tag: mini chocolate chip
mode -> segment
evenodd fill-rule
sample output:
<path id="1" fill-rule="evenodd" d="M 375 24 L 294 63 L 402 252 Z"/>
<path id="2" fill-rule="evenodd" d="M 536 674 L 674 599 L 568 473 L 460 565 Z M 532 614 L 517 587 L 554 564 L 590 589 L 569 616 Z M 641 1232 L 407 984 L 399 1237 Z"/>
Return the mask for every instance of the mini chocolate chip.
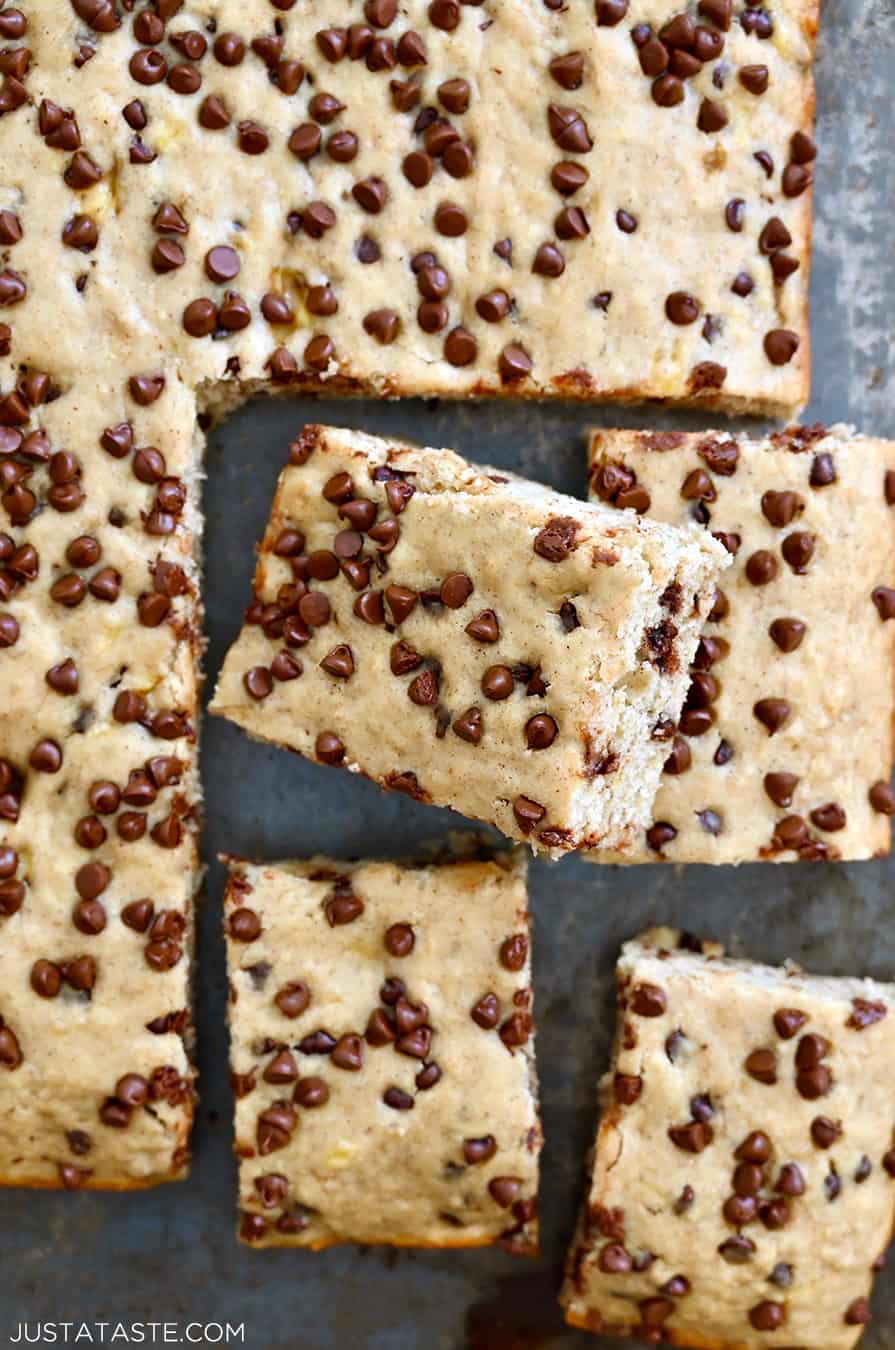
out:
<path id="1" fill-rule="evenodd" d="M 664 821 L 654 822 L 646 832 L 646 840 L 649 847 L 656 852 L 660 852 L 662 848 L 677 837 L 678 831 L 670 822 Z"/>
<path id="2" fill-rule="evenodd" d="M 30 753 L 28 762 L 31 768 L 38 772 L 52 774 L 58 773 L 63 761 L 62 749 L 56 741 L 48 738 L 37 742 Z"/>
<path id="3" fill-rule="evenodd" d="M 852 999 L 852 1011 L 845 1025 L 856 1030 L 862 1031 L 882 1021 L 887 1015 L 887 1007 L 882 1001 L 870 1001 L 856 997 Z"/>
<path id="4" fill-rule="evenodd" d="M 871 592 L 871 598 L 881 620 L 885 621 L 895 618 L 895 589 L 882 586 L 878 586 Z"/>
<path id="5" fill-rule="evenodd" d="M 801 644 L 805 634 L 806 626 L 801 620 L 794 618 L 780 618 L 772 622 L 768 630 L 770 636 L 777 647 L 785 653 L 790 653 L 796 650 Z"/>
<path id="6" fill-rule="evenodd" d="M 667 1009 L 667 996 L 661 988 L 648 983 L 641 983 L 634 988 L 631 996 L 630 1005 L 633 1012 L 642 1017 L 654 1018 L 663 1015 Z"/>
<path id="7" fill-rule="evenodd" d="M 768 67 L 761 64 L 742 66 L 738 73 L 739 82 L 746 90 L 754 95 L 759 96 L 766 92 L 769 84 L 769 74 Z"/>
<path id="8" fill-rule="evenodd" d="M 767 1135 L 761 1131 L 756 1131 L 749 1134 L 744 1141 L 740 1144 L 735 1152 L 735 1158 L 759 1164 L 763 1164 L 769 1160 L 771 1149 L 771 1144 Z"/>
<path id="9" fill-rule="evenodd" d="M 293 1101 L 307 1110 L 316 1109 L 326 1105 L 329 1099 L 329 1088 L 324 1080 L 316 1076 L 310 1076 L 299 1079 L 293 1091 Z"/>
<path id="10" fill-rule="evenodd" d="M 463 1152 L 466 1162 L 471 1165 L 479 1165 L 488 1161 L 497 1153 L 497 1144 L 493 1136 L 489 1134 L 479 1138 L 469 1138 L 463 1140 Z"/>
<path id="11" fill-rule="evenodd" d="M 800 1168 L 795 1164 L 784 1164 L 781 1168 L 775 1188 L 783 1194 L 792 1197 L 799 1197 L 805 1193 L 805 1182 Z"/>
<path id="12" fill-rule="evenodd" d="M 524 796 L 517 796 L 512 803 L 513 813 L 517 824 L 523 834 L 529 834 L 533 828 L 541 822 L 546 814 L 546 808 L 539 803 Z"/>
<path id="13" fill-rule="evenodd" d="M 391 1086 L 384 1091 L 382 1100 L 385 1104 L 395 1110 L 405 1111 L 413 1109 L 415 1105 L 413 1097 L 395 1086 Z"/>
<path id="14" fill-rule="evenodd" d="M 793 1038 L 798 1032 L 808 1019 L 808 1015 L 797 1009 L 780 1009 L 775 1012 L 773 1017 L 774 1027 L 781 1039 L 788 1040 Z"/>
<path id="15" fill-rule="evenodd" d="M 751 1326 L 757 1331 L 774 1331 L 780 1328 L 785 1322 L 785 1308 L 783 1304 L 767 1301 L 762 1301 L 751 1308 L 748 1315 Z"/>
<path id="16" fill-rule="evenodd" d="M 463 572 L 449 573 L 442 582 L 439 593 L 442 603 L 452 609 L 459 609 L 465 604 L 474 589 L 472 579 Z"/>
<path id="17" fill-rule="evenodd" d="M 849 1304 L 844 1314 L 843 1321 L 847 1326 L 861 1326 L 869 1324 L 872 1319 L 868 1301 L 860 1296 Z"/>
<path id="18" fill-rule="evenodd" d="M 397 923 L 392 925 L 386 930 L 384 941 L 386 950 L 394 957 L 402 958 L 411 954 L 415 944 L 415 935 L 412 926 L 407 923 Z"/>
<path id="19" fill-rule="evenodd" d="M 482 739 L 483 731 L 483 723 L 481 709 L 477 706 L 472 706 L 452 722 L 452 728 L 455 734 L 468 743 L 478 745 Z"/>
<path id="20" fill-rule="evenodd" d="M 698 1154 L 711 1144 L 713 1137 L 713 1131 L 710 1125 L 698 1122 L 691 1122 L 683 1126 L 669 1128 L 668 1135 L 677 1148 L 686 1152 Z"/>
<path id="21" fill-rule="evenodd" d="M 812 1068 L 800 1069 L 796 1076 L 796 1089 L 805 1100 L 816 1100 L 827 1094 L 832 1084 L 832 1076 L 829 1070 L 823 1064 L 818 1064 Z"/>
<path id="22" fill-rule="evenodd" d="M 767 729 L 769 736 L 773 736 L 788 720 L 791 712 L 790 704 L 785 700 L 777 698 L 765 698 L 756 702 L 753 707 L 753 712 L 755 716 Z"/>
<path id="23" fill-rule="evenodd" d="M 819 829 L 826 832 L 834 832 L 844 829 L 846 825 L 846 814 L 842 807 L 836 802 L 830 802 L 811 810 L 809 817 L 812 823 Z"/>
<path id="24" fill-rule="evenodd" d="M 473 1006 L 470 1011 L 471 1018 L 481 1028 L 487 1030 L 495 1029 L 500 1020 L 500 1006 L 497 997 L 494 993 L 489 992 L 481 997 Z"/>
<path id="25" fill-rule="evenodd" d="M 247 943 L 255 941 L 260 935 L 262 930 L 260 917 L 255 911 L 247 907 L 239 907 L 230 914 L 228 924 L 228 931 L 231 938 L 235 941 Z"/>
<path id="26" fill-rule="evenodd" d="M 841 1136 L 843 1132 L 841 1124 L 833 1121 L 826 1117 L 816 1117 L 811 1124 L 810 1131 L 812 1140 L 817 1147 L 824 1150 L 829 1149 Z"/>
<path id="27" fill-rule="evenodd" d="M 778 566 L 776 559 L 772 553 L 766 550 L 758 550 L 750 556 L 745 565 L 745 570 L 747 578 L 751 584 L 757 587 L 769 584 L 777 576 Z"/>
<path id="28" fill-rule="evenodd" d="M 744 1264 L 750 1261 L 756 1250 L 755 1244 L 743 1235 L 739 1234 L 724 1241 L 718 1248 L 718 1253 L 726 1263 L 736 1265 Z"/>
<path id="29" fill-rule="evenodd" d="M 873 784 L 869 790 L 868 797 L 872 808 L 879 813 L 890 816 L 895 815 L 895 792 L 889 783 L 880 781 Z"/>
<path id="30" fill-rule="evenodd" d="M 686 292 L 674 292 L 667 297 L 665 304 L 665 312 L 668 319 L 676 325 L 683 326 L 691 324 L 697 320 L 701 311 L 701 305 L 695 297 Z"/>
<path id="31" fill-rule="evenodd" d="M 513 693 L 515 684 L 512 671 L 506 666 L 496 665 L 488 668 L 484 673 L 481 680 L 481 688 L 486 697 L 493 701 L 498 701 L 506 699 Z"/>
<path id="32" fill-rule="evenodd" d="M 750 1053 L 744 1063 L 745 1070 L 753 1079 L 766 1085 L 774 1085 L 777 1081 L 777 1063 L 776 1054 L 770 1049 L 758 1049 Z"/>
<path id="33" fill-rule="evenodd" d="M 706 134 L 713 134 L 722 129 L 728 124 L 729 115 L 723 105 L 712 99 L 704 98 L 701 102 L 697 118 L 697 125 L 700 131 Z"/>
<path id="34" fill-rule="evenodd" d="M 684 82 L 675 74 L 664 74 L 655 80 L 651 87 L 651 94 L 653 99 L 659 106 L 668 108 L 676 106 L 683 102 L 685 95 Z"/>
<path id="35" fill-rule="evenodd" d="M 308 1008 L 310 1001 L 310 993 L 305 981 L 291 981 L 281 988 L 274 997 L 274 1002 L 283 1015 L 291 1019 L 296 1018 Z"/>
<path id="36" fill-rule="evenodd" d="M 575 109 L 551 103 L 548 107 L 548 126 L 551 136 L 560 148 L 572 153 L 583 154 L 591 150 L 593 143 L 582 117 Z"/>
<path id="37" fill-rule="evenodd" d="M 764 350 L 771 364 L 778 366 L 786 365 L 792 360 L 800 345 L 800 337 L 790 330 L 773 330 L 766 334 L 764 340 Z"/>
<path id="38" fill-rule="evenodd" d="M 346 644 L 339 644 L 328 653 L 319 664 L 322 669 L 333 678 L 344 680 L 349 679 L 354 672 L 354 663 L 351 648 Z"/>
<path id="39" fill-rule="evenodd" d="M 254 700 L 259 701 L 269 696 L 273 689 L 273 678 L 269 669 L 263 666 L 254 666 L 244 673 L 243 682 L 245 689 Z"/>
<path id="40" fill-rule="evenodd" d="M 355 1034 L 345 1034 L 338 1038 L 331 1051 L 331 1061 L 337 1067 L 347 1071 L 355 1072 L 361 1070 L 363 1063 L 363 1039 Z"/>
<path id="41" fill-rule="evenodd" d="M 546 714 L 538 714 L 529 719 L 525 726 L 525 738 L 527 747 L 532 750 L 543 750 L 552 745 L 558 733 L 558 728 L 554 719 Z"/>

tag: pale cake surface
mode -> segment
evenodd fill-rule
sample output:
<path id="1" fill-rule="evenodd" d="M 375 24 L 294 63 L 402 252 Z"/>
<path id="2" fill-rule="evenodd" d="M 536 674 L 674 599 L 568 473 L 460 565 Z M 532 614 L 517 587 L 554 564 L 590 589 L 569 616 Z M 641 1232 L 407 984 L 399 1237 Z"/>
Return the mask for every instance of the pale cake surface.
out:
<path id="1" fill-rule="evenodd" d="M 554 854 L 601 842 L 626 850 L 644 827 L 688 680 L 687 669 L 725 552 L 699 529 L 673 530 L 563 496 L 538 485 L 474 467 L 450 452 L 416 449 L 347 430 L 309 426 L 292 446 L 292 461 L 281 474 L 257 566 L 254 597 L 242 632 L 226 657 L 211 708 L 251 734 L 370 777 L 382 785 L 495 824 L 507 835 Z"/>
<path id="2" fill-rule="evenodd" d="M 594 433 L 591 451 L 591 490 L 595 498 L 635 501 L 643 515 L 673 524 L 696 520 L 724 539 L 734 553 L 694 662 L 693 683 L 653 808 L 651 825 L 636 851 L 638 861 L 710 862 L 863 859 L 887 853 L 895 799 L 888 785 L 892 769 L 895 668 L 895 445 L 836 427 L 793 428 L 760 440 L 719 434 Z"/>
<path id="3" fill-rule="evenodd" d="M 225 906 L 230 986 L 231 1057 L 235 1095 L 242 1240 L 257 1246 L 293 1245 L 316 1248 L 346 1242 L 455 1247 L 501 1243 L 521 1255 L 537 1248 L 538 1158 L 541 1140 L 537 1106 L 525 865 L 521 857 L 506 856 L 410 868 L 387 862 L 343 863 L 319 859 L 268 866 L 232 861 Z"/>
<path id="4" fill-rule="evenodd" d="M 601 1086 L 602 1111 L 588 1189 L 562 1295 L 568 1321 L 591 1330 L 706 1350 L 753 1350 L 771 1345 L 850 1350 L 867 1322 L 874 1270 L 889 1241 L 895 1209 L 894 1089 L 889 1068 L 895 1048 L 895 986 L 869 980 L 811 977 L 792 967 L 777 969 L 724 959 L 721 948 L 656 929 L 625 945 L 619 964 L 616 1042 L 611 1069 Z"/>
<path id="5" fill-rule="evenodd" d="M 68 330 L 76 351 L 85 311 L 106 364 L 144 340 L 169 357 L 187 388 L 232 379 L 409 394 L 691 400 L 728 410 L 791 411 L 808 397 L 807 298 L 810 251 L 815 0 L 784 0 L 767 10 L 711 0 L 689 18 L 676 0 L 599 4 L 508 0 L 299 3 L 234 0 L 140 7 L 119 17 L 102 0 L 42 0 L 29 6 L 27 75 L 6 89 L 7 105 L 25 88 L 29 102 L 3 116 L 4 205 L 18 212 L 25 231 L 12 265 L 29 287 L 22 315 Z M 76 119 L 81 149 L 103 178 L 74 192 L 62 182 L 76 138 L 53 125 L 48 152 L 36 127 L 43 99 Z M 176 206 L 189 232 L 158 216 L 163 203 Z M 93 169 L 78 160 L 75 181 L 93 178 Z"/>

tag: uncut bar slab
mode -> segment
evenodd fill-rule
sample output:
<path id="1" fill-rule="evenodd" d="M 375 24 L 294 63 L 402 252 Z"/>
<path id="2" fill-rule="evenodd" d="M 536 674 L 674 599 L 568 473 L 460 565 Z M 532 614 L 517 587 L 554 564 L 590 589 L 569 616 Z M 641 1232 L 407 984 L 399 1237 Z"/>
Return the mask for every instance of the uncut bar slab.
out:
<path id="1" fill-rule="evenodd" d="M 569 1323 L 594 1331 L 707 1350 L 753 1350 L 771 1345 L 849 1350 L 869 1320 L 868 1300 L 878 1262 L 889 1240 L 895 1211 L 895 1092 L 890 1067 L 895 1049 L 895 986 L 861 979 L 813 977 L 790 965 L 780 969 L 724 959 L 722 948 L 658 928 L 625 945 L 617 968 L 618 1006 L 615 1049 L 609 1073 L 601 1084 L 601 1118 L 577 1235 L 571 1247 L 562 1299 Z"/>
<path id="2" fill-rule="evenodd" d="M 226 658 L 211 709 L 259 737 L 363 774 L 419 800 L 453 807 L 554 854 L 602 841 L 624 850 L 646 822 L 667 748 L 662 740 L 681 708 L 691 656 L 725 551 L 698 529 L 675 530 L 564 497 L 535 484 L 477 469 L 450 452 L 415 449 L 349 431 L 309 426 L 291 448 L 291 462 L 281 475 L 256 570 L 255 595 L 242 633 Z"/>
<path id="3" fill-rule="evenodd" d="M 519 854 L 409 868 L 388 862 L 343 863 L 320 859 L 267 866 L 231 860 L 225 904 L 230 989 L 230 1021 L 242 1240 L 254 1246 L 324 1247 L 345 1242 L 446 1247 L 500 1244 L 521 1255 L 537 1251 L 538 1161 L 541 1139 L 536 1096 L 525 862 Z"/>
<path id="4" fill-rule="evenodd" d="M 16 301 L 20 280 L 58 339 L 66 311 L 87 309 L 112 340 L 94 347 L 126 362 L 143 345 L 170 353 L 189 391 L 208 381 L 204 398 L 222 408 L 241 389 L 260 382 L 391 394 L 687 401 L 731 411 L 790 412 L 807 398 L 809 365 L 806 305 L 810 254 L 814 45 L 818 0 L 785 0 L 757 9 L 739 0 L 629 0 L 550 5 L 538 1 L 318 0 L 313 5 L 271 6 L 268 0 L 199 0 L 188 9 L 123 10 L 94 0 L 29 5 L 30 26 L 10 22 L 11 53 L 0 100 L 7 205 L 24 227 L 4 290 Z"/>
<path id="5" fill-rule="evenodd" d="M 890 787 L 895 700 L 895 444 L 855 434 L 850 428 L 812 426 L 754 439 L 718 434 L 655 434 L 621 431 L 595 432 L 591 448 L 591 496 L 671 524 L 698 519 L 734 553 L 693 662 L 692 684 L 655 800 L 650 824 L 631 860 L 721 863 L 872 858 L 888 852 L 895 797 Z"/>

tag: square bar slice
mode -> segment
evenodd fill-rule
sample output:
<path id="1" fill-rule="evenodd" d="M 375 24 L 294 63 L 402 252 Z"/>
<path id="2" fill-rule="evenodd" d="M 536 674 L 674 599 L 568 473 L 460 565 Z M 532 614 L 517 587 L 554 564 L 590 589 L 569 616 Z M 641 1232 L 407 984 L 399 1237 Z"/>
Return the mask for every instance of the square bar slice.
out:
<path id="1" fill-rule="evenodd" d="M 594 1331 L 707 1350 L 754 1350 L 776 1346 L 804 1350 L 850 1350 L 868 1321 L 871 1286 L 895 1217 L 895 1083 L 891 1070 L 895 1048 L 895 986 L 867 980 L 808 976 L 790 964 L 778 969 L 724 958 L 721 947 L 658 928 L 625 945 L 617 969 L 618 1017 L 612 1065 L 600 1088 L 602 1114 L 578 1231 L 571 1249 L 562 1299 L 569 1323 Z"/>
<path id="2" fill-rule="evenodd" d="M 526 867 L 523 851 L 410 868 L 389 862 L 312 861 L 264 865 L 231 860 L 225 905 L 230 987 L 230 1020 L 242 1239 L 254 1246 L 324 1247 L 345 1242 L 450 1247 L 502 1244 L 521 1254 L 536 1251 L 539 1126 L 532 1026 Z"/>
<path id="3" fill-rule="evenodd" d="M 290 464 L 281 475 L 260 553 L 247 624 L 226 659 L 211 708 L 251 734 L 367 776 L 416 799 L 454 807 L 553 854 L 603 842 L 624 851 L 645 827 L 668 747 L 661 739 L 678 716 L 688 681 L 687 670 L 726 553 L 695 526 L 679 530 L 568 498 L 541 486 L 471 465 L 450 452 L 416 449 L 348 430 L 311 426 L 292 446 Z"/>
<path id="4" fill-rule="evenodd" d="M 693 664 L 692 683 L 653 806 L 651 822 L 630 861 L 717 862 L 867 859 L 887 853 L 895 796 L 890 786 L 895 725 L 895 444 L 856 434 L 848 427 L 814 425 L 751 439 L 727 434 L 660 434 L 619 431 L 596 431 L 591 446 L 592 497 L 664 522 L 699 521 L 731 550 L 734 565 L 722 581 Z"/>

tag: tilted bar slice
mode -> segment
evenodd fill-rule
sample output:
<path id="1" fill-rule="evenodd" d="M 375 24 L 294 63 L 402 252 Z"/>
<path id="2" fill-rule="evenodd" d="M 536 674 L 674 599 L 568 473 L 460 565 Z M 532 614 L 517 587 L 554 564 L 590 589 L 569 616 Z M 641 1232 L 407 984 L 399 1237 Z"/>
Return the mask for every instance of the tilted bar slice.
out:
<path id="1" fill-rule="evenodd" d="M 725 551 L 695 526 L 681 531 L 576 501 L 538 485 L 470 465 L 451 452 L 416 449 L 346 430 L 309 426 L 292 446 L 291 462 L 281 475 L 260 553 L 248 622 L 226 658 L 211 708 L 257 736 L 370 777 L 384 786 L 495 824 L 506 834 L 554 854 L 602 842 L 625 850 L 645 825 L 688 680 L 687 669 Z"/>

